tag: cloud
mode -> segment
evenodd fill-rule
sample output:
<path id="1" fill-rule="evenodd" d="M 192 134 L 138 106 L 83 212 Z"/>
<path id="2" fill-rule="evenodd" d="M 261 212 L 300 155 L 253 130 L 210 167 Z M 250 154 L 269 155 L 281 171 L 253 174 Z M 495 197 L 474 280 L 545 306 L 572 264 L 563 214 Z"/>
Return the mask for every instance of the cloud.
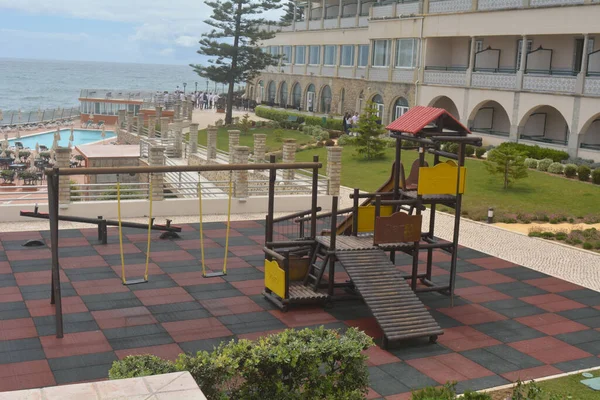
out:
<path id="1" fill-rule="evenodd" d="M 71 33 L 49 32 L 29 31 L 25 30 L 7 29 L 0 29 L 0 38 L 4 41 L 15 38 L 22 39 L 32 39 L 36 40 L 40 39 L 45 40 L 57 40 L 75 42 L 80 42 L 89 39 L 89 35 L 85 33 Z"/>
<path id="2" fill-rule="evenodd" d="M 199 39 L 195 37 L 184 35 L 182 35 L 175 39 L 175 42 L 178 46 L 183 47 L 196 47 L 199 41 Z"/>
<path id="3" fill-rule="evenodd" d="M 173 54 L 175 50 L 172 48 L 164 48 L 158 52 L 159 55 L 164 56 L 169 56 L 173 55 Z"/>

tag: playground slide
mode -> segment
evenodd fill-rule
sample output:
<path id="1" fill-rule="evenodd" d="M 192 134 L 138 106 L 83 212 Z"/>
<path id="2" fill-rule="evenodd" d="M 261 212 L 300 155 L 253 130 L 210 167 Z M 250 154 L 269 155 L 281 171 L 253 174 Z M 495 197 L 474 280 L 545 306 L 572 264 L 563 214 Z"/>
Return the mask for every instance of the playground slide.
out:
<path id="1" fill-rule="evenodd" d="M 381 192 L 382 193 L 389 192 L 393 191 L 394 184 L 394 180 L 395 162 L 392 166 L 390 177 L 386 180 L 384 184 L 376 190 L 377 193 Z M 345 234 L 350 234 L 352 227 L 352 217 L 353 216 L 349 215 L 338 225 L 337 232 L 338 235 Z M 368 198 L 363 201 L 362 206 L 366 206 L 372 203 L 372 199 Z"/>

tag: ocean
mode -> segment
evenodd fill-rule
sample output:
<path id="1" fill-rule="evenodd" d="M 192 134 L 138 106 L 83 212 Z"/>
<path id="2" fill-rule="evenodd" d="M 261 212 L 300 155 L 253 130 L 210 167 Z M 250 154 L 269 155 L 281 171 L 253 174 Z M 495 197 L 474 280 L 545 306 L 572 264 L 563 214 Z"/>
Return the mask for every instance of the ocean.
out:
<path id="1" fill-rule="evenodd" d="M 65 108 L 79 105 L 78 98 L 81 89 L 89 88 L 104 89 L 175 91 L 178 85 L 183 90 L 183 82 L 187 83 L 186 91 L 194 90 L 197 81 L 199 90 L 206 90 L 206 80 L 200 77 L 187 65 L 132 64 L 126 63 L 13 59 L 0 58 L 0 109 L 4 112 L 21 110 L 22 112 L 33 111 L 40 109 Z M 209 82 L 210 88 L 214 89 L 214 84 Z"/>

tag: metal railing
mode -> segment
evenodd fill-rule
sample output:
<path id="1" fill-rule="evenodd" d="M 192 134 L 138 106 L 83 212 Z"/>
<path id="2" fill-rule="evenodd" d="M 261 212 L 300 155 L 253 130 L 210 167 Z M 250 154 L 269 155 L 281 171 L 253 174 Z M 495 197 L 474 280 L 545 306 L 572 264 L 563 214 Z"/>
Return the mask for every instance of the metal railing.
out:
<path id="1" fill-rule="evenodd" d="M 89 184 L 71 183 L 70 188 L 70 198 L 72 202 L 89 201 L 106 201 L 117 200 L 118 194 L 116 183 Z M 133 182 L 125 182 L 120 184 L 120 198 L 124 200 L 143 199 L 147 199 L 149 195 L 149 183 Z"/>
<path id="2" fill-rule="evenodd" d="M 80 113 L 79 107 L 72 107 L 70 108 L 61 108 L 41 110 L 25 112 L 17 111 L 4 111 L 2 117 L 0 120 L 0 126 L 24 126 L 34 124 L 41 124 L 47 122 L 57 121 L 79 117 Z"/>
<path id="3" fill-rule="evenodd" d="M 425 66 L 425 70 L 440 71 L 453 71 L 464 72 L 469 68 L 466 66 Z"/>

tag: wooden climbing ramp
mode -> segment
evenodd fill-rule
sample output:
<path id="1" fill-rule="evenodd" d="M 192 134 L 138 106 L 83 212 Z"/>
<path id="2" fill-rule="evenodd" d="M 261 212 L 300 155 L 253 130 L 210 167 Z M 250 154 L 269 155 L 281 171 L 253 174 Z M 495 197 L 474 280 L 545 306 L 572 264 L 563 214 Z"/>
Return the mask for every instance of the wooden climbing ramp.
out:
<path id="1" fill-rule="evenodd" d="M 431 342 L 435 342 L 438 335 L 443 335 L 443 331 L 410 287 L 384 251 L 377 249 L 362 250 L 336 251 L 336 258 L 346 271 L 380 326 L 384 334 L 383 348 L 387 347 L 387 342 L 423 337 L 429 337 Z"/>

